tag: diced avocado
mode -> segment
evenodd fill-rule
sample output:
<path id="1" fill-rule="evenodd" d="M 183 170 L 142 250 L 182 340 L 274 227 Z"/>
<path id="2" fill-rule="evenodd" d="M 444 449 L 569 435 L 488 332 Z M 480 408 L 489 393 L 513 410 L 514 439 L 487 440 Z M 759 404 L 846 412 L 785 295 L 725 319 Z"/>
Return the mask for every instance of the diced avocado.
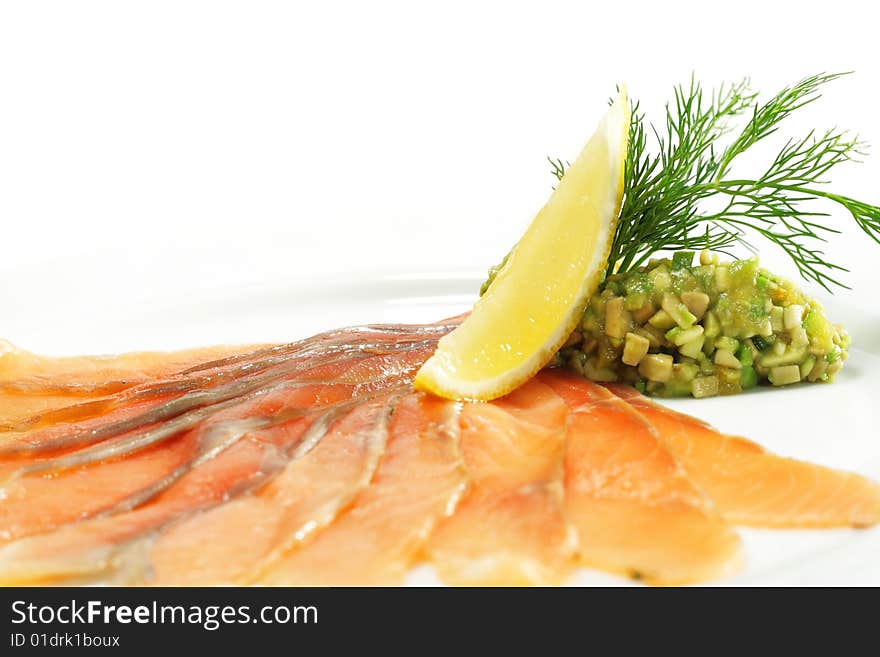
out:
<path id="1" fill-rule="evenodd" d="M 636 292 L 634 293 L 628 293 L 624 298 L 624 308 L 629 311 L 636 311 L 644 307 L 649 304 L 649 297 L 646 293 Z"/>
<path id="2" fill-rule="evenodd" d="M 670 379 L 672 371 L 673 359 L 671 355 L 665 354 L 649 354 L 642 359 L 638 369 L 640 374 L 650 381 L 665 382 Z"/>
<path id="3" fill-rule="evenodd" d="M 696 377 L 699 372 L 699 368 L 695 364 L 687 363 L 675 363 L 673 366 L 673 378 L 685 382 L 691 382 Z"/>
<path id="4" fill-rule="evenodd" d="M 720 333 L 720 324 L 715 313 L 709 311 L 705 316 L 703 321 L 705 336 L 710 339 L 717 337 Z"/>
<path id="5" fill-rule="evenodd" d="M 713 375 L 711 376 L 705 376 L 697 377 L 691 382 L 692 390 L 692 395 L 696 398 L 703 398 L 718 395 L 719 391 L 718 378 Z"/>
<path id="6" fill-rule="evenodd" d="M 701 373 L 706 374 L 713 374 L 715 370 L 714 364 L 708 357 L 703 354 L 699 354 L 697 359 L 697 363 L 700 368 Z"/>
<path id="7" fill-rule="evenodd" d="M 812 346 L 817 349 L 827 353 L 833 349 L 833 327 L 819 308 L 811 308 L 806 313 L 803 319 L 803 325 Z"/>
<path id="8" fill-rule="evenodd" d="M 642 336 L 648 340 L 651 348 L 657 348 L 666 342 L 662 331 L 648 324 L 633 331 L 638 335 Z"/>
<path id="9" fill-rule="evenodd" d="M 656 312 L 656 308 L 652 303 L 648 302 L 642 306 L 632 311 L 632 317 L 634 321 L 640 325 L 648 321 Z"/>
<path id="10" fill-rule="evenodd" d="M 814 382 L 821 380 L 827 370 L 828 364 L 824 358 L 817 358 L 813 367 L 807 376 L 807 380 Z"/>
<path id="11" fill-rule="evenodd" d="M 801 381 L 799 365 L 784 365 L 771 368 L 767 379 L 775 386 L 787 385 Z"/>
<path id="12" fill-rule="evenodd" d="M 618 381 L 639 386 L 648 394 L 663 396 L 733 394 L 770 380 L 777 385 L 785 385 L 796 380 L 830 381 L 843 365 L 851 341 L 846 331 L 828 321 L 821 307 L 791 283 L 759 268 L 756 259 L 719 263 L 717 257 L 706 253 L 695 266 L 692 254 L 682 254 L 669 259 L 652 259 L 648 265 L 632 271 L 609 275 L 589 301 L 578 326 L 552 361 L 567 366 L 587 377 L 598 381 Z"/>
<path id="13" fill-rule="evenodd" d="M 721 394 L 730 394 L 734 392 L 733 387 L 737 388 L 736 393 L 740 387 L 740 368 L 719 367 L 716 371 L 716 376 L 718 377 L 720 386 L 719 390 Z"/>
<path id="14" fill-rule="evenodd" d="M 773 332 L 780 332 L 784 329 L 783 316 L 784 312 L 782 307 L 778 306 L 772 306 L 770 313 L 771 328 Z"/>
<path id="15" fill-rule="evenodd" d="M 695 339 L 680 346 L 679 352 L 682 356 L 695 359 L 698 359 L 702 353 L 705 340 L 704 336 L 700 335 Z"/>
<path id="16" fill-rule="evenodd" d="M 792 346 L 797 347 L 809 347 L 810 342 L 805 329 L 801 326 L 797 325 L 789 331 Z"/>
<path id="17" fill-rule="evenodd" d="M 630 332 L 626 334 L 625 343 L 623 354 L 621 359 L 623 363 L 633 366 L 637 366 L 648 352 L 650 345 L 649 339 L 631 332 Z"/>
<path id="18" fill-rule="evenodd" d="M 583 374 L 591 380 L 601 382 L 612 382 L 617 380 L 617 373 L 610 368 L 601 366 L 595 356 L 586 360 L 583 364 Z"/>
<path id="19" fill-rule="evenodd" d="M 801 327 L 804 309 L 799 305 L 791 305 L 784 308 L 783 313 L 783 324 L 785 329 L 789 331 L 797 327 Z"/>
<path id="20" fill-rule="evenodd" d="M 662 293 L 668 290 L 671 285 L 671 278 L 668 270 L 663 264 L 648 272 L 649 279 L 650 278 L 656 293 Z"/>
<path id="21" fill-rule="evenodd" d="M 599 324 L 597 312 L 593 305 L 589 304 L 584 311 L 580 326 L 585 335 L 589 335 L 597 331 L 599 327 Z"/>
<path id="22" fill-rule="evenodd" d="M 695 316 L 697 321 L 701 320 L 705 314 L 710 304 L 710 299 L 709 295 L 703 292 L 695 291 L 686 291 L 681 293 L 681 299 L 690 312 Z"/>
<path id="23" fill-rule="evenodd" d="M 624 307 L 624 299 L 621 297 L 614 297 L 607 301 L 605 308 L 605 334 L 610 337 L 615 338 L 623 338 L 629 330 L 631 326 L 631 315 Z"/>
<path id="24" fill-rule="evenodd" d="M 816 359 L 814 355 L 809 355 L 800 365 L 800 373 L 801 379 L 805 379 L 809 374 L 812 370 L 816 363 Z"/>
<path id="25" fill-rule="evenodd" d="M 654 287 L 654 280 L 644 272 L 637 271 L 627 276 L 623 284 L 623 288 L 627 296 L 637 294 L 649 296 L 653 291 Z"/>
<path id="26" fill-rule="evenodd" d="M 783 351 L 781 354 L 769 353 L 762 354 L 760 358 L 760 364 L 766 368 L 772 368 L 785 365 L 796 364 L 802 362 L 807 354 L 806 348 L 794 348 Z"/>
<path id="27" fill-rule="evenodd" d="M 704 331 L 703 327 L 699 325 L 695 325 L 685 329 L 678 327 L 671 328 L 664 336 L 675 345 L 680 346 L 689 343 L 703 335 Z"/>
<path id="28" fill-rule="evenodd" d="M 664 309 L 660 309 L 647 321 L 650 325 L 663 330 L 669 329 L 676 325 L 675 321 Z"/>
<path id="29" fill-rule="evenodd" d="M 668 315 L 674 320 L 676 324 L 682 328 L 688 328 L 696 322 L 696 317 L 690 312 L 682 301 L 672 294 L 666 293 L 663 297 L 661 305 Z"/>
<path id="30" fill-rule="evenodd" d="M 715 351 L 714 360 L 715 364 L 721 366 L 736 369 L 741 369 L 742 365 L 738 358 L 734 354 L 733 352 L 726 349 L 719 349 Z"/>
<path id="31" fill-rule="evenodd" d="M 734 353 L 738 350 L 739 346 L 739 341 L 734 338 L 729 337 L 725 336 L 723 336 L 716 338 L 715 343 L 716 349 L 722 349 Z"/>

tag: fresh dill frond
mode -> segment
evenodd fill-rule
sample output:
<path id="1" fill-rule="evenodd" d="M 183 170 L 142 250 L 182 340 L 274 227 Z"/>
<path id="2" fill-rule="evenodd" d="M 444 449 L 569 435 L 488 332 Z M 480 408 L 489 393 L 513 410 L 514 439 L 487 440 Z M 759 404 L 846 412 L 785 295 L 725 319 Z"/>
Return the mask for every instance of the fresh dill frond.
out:
<path id="1" fill-rule="evenodd" d="M 693 77 L 687 86 L 676 86 L 672 101 L 667 103 L 665 121 L 661 128 L 647 123 L 636 101 L 633 105 L 625 172 L 624 199 L 608 262 L 615 271 L 627 271 L 642 265 L 658 251 L 703 248 L 727 253 L 738 244 L 747 245 L 750 233 L 763 237 L 783 250 L 792 260 L 803 277 L 829 289 L 834 285 L 846 287 L 836 276 L 847 269 L 826 259 L 820 249 L 829 235 L 840 232 L 831 225 L 829 212 L 815 206 L 816 201 L 833 202 L 847 210 L 862 230 L 880 244 L 880 207 L 827 191 L 828 175 L 839 164 L 856 160 L 866 153 L 862 141 L 836 129 L 788 140 L 767 167 L 753 175 L 738 172 L 737 166 L 751 147 L 777 132 L 782 122 L 794 112 L 819 98 L 821 86 L 846 74 L 816 74 L 782 90 L 762 104 L 747 80 L 721 87 L 709 95 Z M 550 160 L 555 177 L 561 178 L 566 168 L 561 160 Z"/>
<path id="2" fill-rule="evenodd" d="M 561 180 L 564 174 L 566 169 L 570 163 L 568 162 L 564 162 L 560 159 L 555 160 L 549 157 L 546 157 L 552 168 L 551 173 L 558 179 L 556 180 Z"/>

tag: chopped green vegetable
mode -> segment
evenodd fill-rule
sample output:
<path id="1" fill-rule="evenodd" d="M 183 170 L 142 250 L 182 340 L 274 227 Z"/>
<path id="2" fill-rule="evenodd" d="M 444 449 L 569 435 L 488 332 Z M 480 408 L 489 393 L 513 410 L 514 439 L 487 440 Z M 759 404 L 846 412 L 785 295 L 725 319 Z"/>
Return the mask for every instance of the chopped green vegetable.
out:
<path id="1" fill-rule="evenodd" d="M 674 254 L 672 260 L 672 270 L 680 270 L 686 268 L 690 268 L 693 262 L 694 253 L 691 251 L 679 251 Z"/>
<path id="2" fill-rule="evenodd" d="M 671 260 L 657 260 L 635 271 L 610 276 L 589 302 L 579 329 L 568 342 L 562 361 L 588 378 L 601 381 L 617 381 L 643 386 L 645 393 L 660 396 L 692 395 L 696 397 L 735 394 L 766 382 L 778 386 L 802 381 L 830 381 L 840 369 L 850 342 L 844 330 L 830 323 L 821 307 L 790 283 L 760 268 L 756 259 L 722 262 L 714 255 L 704 253 L 700 259 L 711 264 L 676 269 Z M 722 293 L 716 285 L 716 272 L 723 269 L 728 286 Z M 635 293 L 642 295 L 642 307 L 631 309 L 626 302 Z M 671 277 L 669 286 L 646 283 Z M 674 287 L 685 290 L 675 294 Z"/>

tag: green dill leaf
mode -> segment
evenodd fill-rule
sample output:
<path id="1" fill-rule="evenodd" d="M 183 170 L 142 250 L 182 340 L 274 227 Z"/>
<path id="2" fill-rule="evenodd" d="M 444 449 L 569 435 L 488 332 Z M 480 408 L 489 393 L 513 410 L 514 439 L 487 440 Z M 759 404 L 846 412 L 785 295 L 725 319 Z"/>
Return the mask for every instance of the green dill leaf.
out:
<path id="1" fill-rule="evenodd" d="M 706 94 L 696 79 L 675 88 L 672 100 L 666 105 L 665 120 L 661 128 L 647 122 L 634 101 L 625 170 L 624 199 L 608 262 L 614 271 L 628 271 L 642 265 L 656 252 L 705 248 L 731 255 L 736 245 L 755 251 L 746 239 L 751 233 L 763 238 L 785 251 L 804 278 L 829 289 L 834 285 L 846 287 L 836 276 L 847 269 L 824 258 L 820 245 L 839 230 L 831 225 L 829 212 L 815 206 L 818 200 L 843 206 L 863 231 L 880 244 L 880 207 L 827 191 L 830 172 L 842 163 L 857 161 L 866 153 L 864 143 L 842 130 L 812 131 L 798 139 L 789 139 L 765 168 L 752 176 L 733 175 L 745 151 L 778 131 L 782 122 L 797 110 L 819 99 L 822 86 L 846 74 L 822 74 L 807 77 L 761 103 L 746 79 Z M 565 172 L 560 160 L 552 161 L 557 179 Z"/>

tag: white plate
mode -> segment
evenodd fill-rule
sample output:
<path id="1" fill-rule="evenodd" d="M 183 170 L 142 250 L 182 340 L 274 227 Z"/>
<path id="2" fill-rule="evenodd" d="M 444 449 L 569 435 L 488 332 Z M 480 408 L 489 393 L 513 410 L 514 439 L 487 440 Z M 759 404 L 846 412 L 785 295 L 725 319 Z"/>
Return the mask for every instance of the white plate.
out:
<path id="1" fill-rule="evenodd" d="M 158 280 L 147 293 L 108 281 L 109 288 L 95 304 L 83 310 L 81 298 L 43 305 L 36 290 L 19 290 L 17 312 L 8 315 L 1 330 L 5 337 L 25 348 L 50 353 L 89 353 L 151 348 L 173 348 L 220 343 L 293 340 L 328 328 L 364 322 L 422 322 L 453 315 L 469 307 L 483 277 L 477 272 L 321 275 L 317 280 L 285 280 L 281 277 L 217 286 L 203 282 L 191 296 L 174 293 L 173 281 Z M 843 305 L 832 308 L 832 318 L 851 327 L 856 347 L 835 385 L 804 385 L 781 390 L 763 390 L 737 397 L 663 402 L 677 409 L 701 417 L 725 432 L 748 436 L 777 453 L 859 472 L 880 480 L 880 409 L 876 399 L 880 384 L 880 342 L 873 322 Z M 880 585 L 880 529 L 861 530 L 742 530 L 748 563 L 743 573 L 723 583 L 735 585 Z M 582 585 L 627 585 L 627 580 L 584 569 L 571 582 Z M 423 566 L 413 570 L 407 582 L 421 586 L 440 583 L 430 568 Z M 45 280 L 47 286 L 58 285 L 55 276 Z"/>

